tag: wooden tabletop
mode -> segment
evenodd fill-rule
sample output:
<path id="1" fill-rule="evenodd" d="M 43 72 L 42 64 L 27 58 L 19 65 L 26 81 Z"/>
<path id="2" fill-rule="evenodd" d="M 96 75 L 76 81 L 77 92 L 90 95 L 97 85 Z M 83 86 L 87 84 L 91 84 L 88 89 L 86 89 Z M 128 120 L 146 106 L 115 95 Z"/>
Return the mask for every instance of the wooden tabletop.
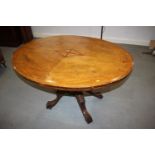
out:
<path id="1" fill-rule="evenodd" d="M 124 78 L 131 72 L 133 64 L 132 58 L 128 52 L 124 49 L 117 45 L 106 41 L 93 38 L 84 37 L 78 36 L 56 36 L 40 39 L 35 39 L 19 48 L 14 52 L 13 57 L 13 66 L 14 70 L 28 80 L 32 81 L 43 86 L 47 86 L 54 89 L 69 90 L 76 89 L 80 90 L 97 88 L 120 80 Z"/>

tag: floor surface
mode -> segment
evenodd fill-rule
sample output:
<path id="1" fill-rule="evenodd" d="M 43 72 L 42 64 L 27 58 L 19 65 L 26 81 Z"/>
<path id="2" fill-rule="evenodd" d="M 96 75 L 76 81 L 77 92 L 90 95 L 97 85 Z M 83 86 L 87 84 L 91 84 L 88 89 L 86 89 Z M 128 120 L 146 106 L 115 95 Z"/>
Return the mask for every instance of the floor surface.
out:
<path id="1" fill-rule="evenodd" d="M 155 57 L 149 55 L 145 55 L 141 52 L 147 52 L 149 47 L 130 45 L 121 45 L 131 53 L 134 59 L 135 64 L 134 69 L 132 73 L 125 83 L 118 88 L 104 94 L 104 99 L 101 100 L 90 96 L 86 97 L 86 105 L 88 110 L 91 114 L 94 120 L 91 124 L 87 124 L 84 119 L 75 98 L 71 97 L 63 97 L 55 107 L 51 110 L 47 110 L 45 105 L 47 101 L 55 98 L 55 95 L 41 90 L 33 87 L 29 85 L 20 79 L 15 73 L 12 68 L 11 63 L 11 56 L 16 48 L 0 47 L 3 53 L 8 67 L 5 69 L 0 67 L 0 128 L 29 128 L 31 129 L 36 128 L 40 129 L 47 128 L 77 128 L 102 128 L 115 129 L 148 128 L 155 128 Z"/>

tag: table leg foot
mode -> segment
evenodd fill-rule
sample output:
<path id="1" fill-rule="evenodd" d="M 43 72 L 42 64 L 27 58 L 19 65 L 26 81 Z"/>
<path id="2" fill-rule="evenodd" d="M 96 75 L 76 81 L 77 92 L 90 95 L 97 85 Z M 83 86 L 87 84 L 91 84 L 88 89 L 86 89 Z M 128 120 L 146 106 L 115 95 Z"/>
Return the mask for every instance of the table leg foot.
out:
<path id="1" fill-rule="evenodd" d="M 64 94 L 59 93 L 55 94 L 58 95 L 55 97 L 57 98 L 51 101 L 48 101 L 46 105 L 47 110 L 48 109 L 52 109 L 58 102 L 63 95 Z"/>
<path id="2" fill-rule="evenodd" d="M 100 99 L 104 98 L 103 97 L 103 95 L 99 92 L 88 91 L 89 94 L 94 96 Z"/>
<path id="3" fill-rule="evenodd" d="M 91 116 L 88 112 L 85 105 L 84 95 L 82 93 L 74 96 L 76 97 L 76 98 L 81 110 L 84 117 L 87 123 L 91 123 L 93 121 Z"/>

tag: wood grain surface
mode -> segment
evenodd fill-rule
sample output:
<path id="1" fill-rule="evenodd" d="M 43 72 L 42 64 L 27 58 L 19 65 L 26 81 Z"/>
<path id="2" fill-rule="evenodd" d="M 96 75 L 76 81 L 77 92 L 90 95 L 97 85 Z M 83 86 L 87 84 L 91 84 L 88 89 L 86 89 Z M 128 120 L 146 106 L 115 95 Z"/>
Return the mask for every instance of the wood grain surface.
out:
<path id="1" fill-rule="evenodd" d="M 115 44 L 106 41 L 93 38 L 84 37 L 80 36 L 55 36 L 39 39 L 35 39 L 30 42 L 25 44 L 21 47 L 16 50 L 13 55 L 12 60 L 14 70 L 28 80 L 32 81 L 43 86 L 51 87 L 53 89 L 69 90 L 76 89 L 80 90 L 97 88 L 120 80 L 126 77 L 132 70 L 133 64 L 133 60 L 130 54 L 126 50 Z"/>

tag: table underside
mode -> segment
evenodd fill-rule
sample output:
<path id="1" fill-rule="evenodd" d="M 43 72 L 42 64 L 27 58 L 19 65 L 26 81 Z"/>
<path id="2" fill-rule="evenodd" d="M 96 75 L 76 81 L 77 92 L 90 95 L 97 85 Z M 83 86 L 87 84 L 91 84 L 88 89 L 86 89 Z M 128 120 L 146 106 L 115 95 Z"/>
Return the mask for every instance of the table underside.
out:
<path id="1" fill-rule="evenodd" d="M 91 116 L 87 110 L 85 103 L 84 94 L 84 93 L 88 93 L 88 94 L 96 97 L 100 99 L 104 98 L 103 97 L 101 93 L 99 92 L 88 91 L 86 92 L 78 91 L 80 92 L 75 91 L 77 92 L 65 91 L 57 91 L 56 94 L 56 98 L 54 100 L 50 101 L 47 102 L 46 107 L 48 109 L 52 109 L 58 102 L 62 97 L 66 95 L 73 96 L 76 98 L 80 108 L 84 117 L 86 122 L 89 123 L 91 123 L 93 120 Z"/>

